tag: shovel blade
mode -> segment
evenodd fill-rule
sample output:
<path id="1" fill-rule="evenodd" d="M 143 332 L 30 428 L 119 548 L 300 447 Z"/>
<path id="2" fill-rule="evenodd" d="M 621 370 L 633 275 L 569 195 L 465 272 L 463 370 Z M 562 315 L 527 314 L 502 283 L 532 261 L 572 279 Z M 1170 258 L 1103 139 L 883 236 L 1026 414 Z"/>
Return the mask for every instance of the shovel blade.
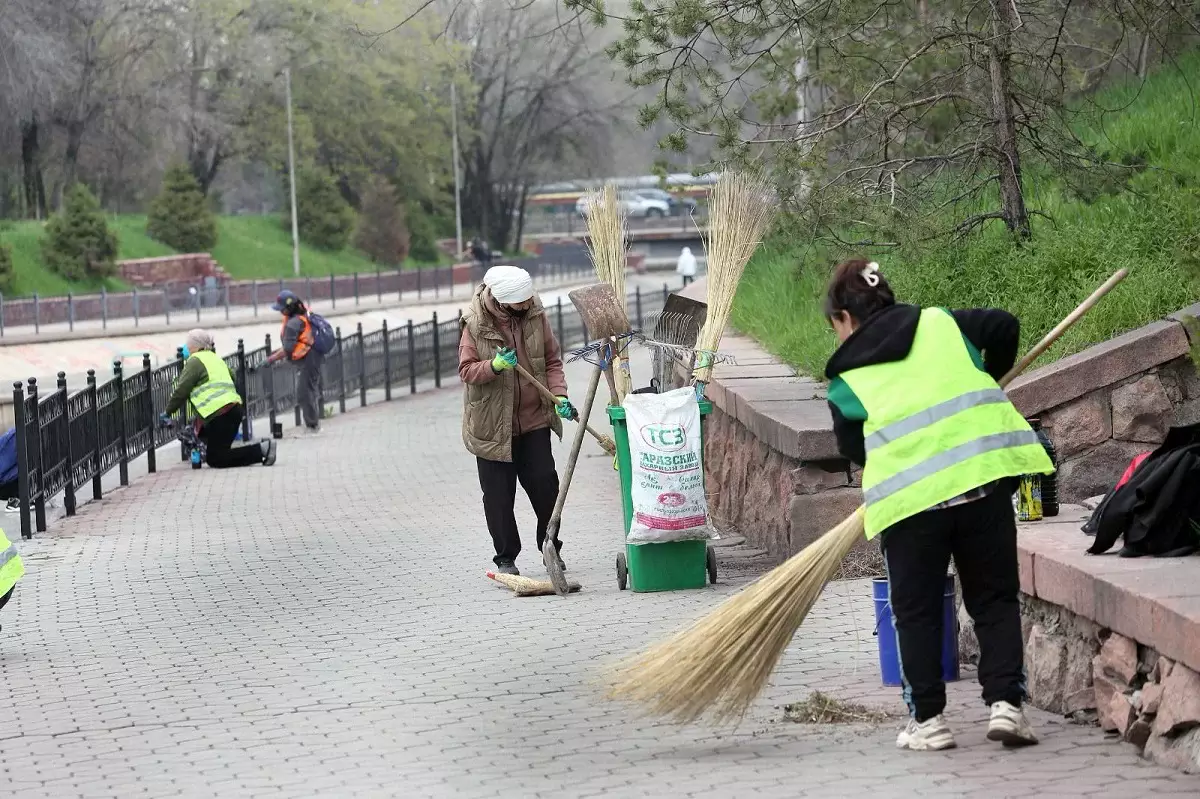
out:
<path id="1" fill-rule="evenodd" d="M 608 283 L 597 283 L 571 291 L 567 295 L 578 311 L 591 341 L 605 340 L 615 336 L 625 335 L 631 332 L 631 327 L 626 311 L 624 298 L 619 298 Z"/>

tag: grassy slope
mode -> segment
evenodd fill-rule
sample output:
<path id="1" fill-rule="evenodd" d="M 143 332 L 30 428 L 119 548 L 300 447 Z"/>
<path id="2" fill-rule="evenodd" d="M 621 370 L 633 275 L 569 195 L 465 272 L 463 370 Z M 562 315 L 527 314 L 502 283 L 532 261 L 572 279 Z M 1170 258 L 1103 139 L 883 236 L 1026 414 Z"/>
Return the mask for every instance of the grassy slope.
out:
<path id="1" fill-rule="evenodd" d="M 920 253 L 903 251 L 874 254 L 902 302 L 959 307 L 994 306 L 1009 309 L 1021 318 L 1025 346 L 1036 341 L 1117 268 L 1129 267 L 1131 277 L 1067 335 L 1042 361 L 1060 357 L 1144 324 L 1200 299 L 1196 252 L 1200 247 L 1200 91 L 1200 55 L 1184 60 L 1181 70 L 1164 71 L 1142 87 L 1119 87 L 1105 93 L 1098 102 L 1112 110 L 1082 136 L 1107 150 L 1141 154 L 1152 167 L 1132 178 L 1128 190 L 1087 203 L 1066 195 L 1056 183 L 1029 181 L 1029 206 L 1046 212 L 1054 222 L 1035 216 L 1033 243 L 1016 247 L 999 225 L 958 243 L 926 247 Z M 815 246 L 788 246 L 776 240 L 762 249 L 748 267 L 734 311 L 734 326 L 758 338 L 773 352 L 811 374 L 820 374 L 836 343 L 818 309 L 831 263 L 852 253 Z"/>
<path id="2" fill-rule="evenodd" d="M 238 216 L 219 218 L 219 241 L 212 253 L 222 267 L 235 278 L 270 278 L 292 276 L 292 250 L 290 233 L 283 228 L 278 217 Z M 37 292 L 45 296 L 98 289 L 98 285 L 72 284 L 42 267 L 40 252 L 41 222 L 17 222 L 0 229 L 0 240 L 12 245 L 16 284 L 11 296 L 22 296 Z M 301 274 L 315 276 L 374 272 L 376 267 L 370 260 L 349 248 L 339 253 L 328 253 L 301 244 Z M 170 248 L 149 238 L 145 233 L 146 217 L 138 215 L 111 216 L 109 220 L 119 238 L 121 260 L 168 255 L 174 253 Z M 108 280 L 108 286 L 115 289 L 122 285 L 120 280 Z M 410 262 L 406 268 L 418 266 Z"/>

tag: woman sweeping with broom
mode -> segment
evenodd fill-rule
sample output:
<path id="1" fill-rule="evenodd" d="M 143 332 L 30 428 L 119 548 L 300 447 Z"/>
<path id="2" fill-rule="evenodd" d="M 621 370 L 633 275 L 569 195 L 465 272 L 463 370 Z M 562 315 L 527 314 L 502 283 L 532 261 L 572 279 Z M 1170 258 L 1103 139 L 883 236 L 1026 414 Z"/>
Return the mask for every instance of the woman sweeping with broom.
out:
<path id="1" fill-rule="evenodd" d="M 944 584 L 951 556 L 956 565 L 967 610 L 974 621 L 981 651 L 978 675 L 991 714 L 986 737 L 1012 747 L 1038 743 L 1021 705 L 1026 696 L 1020 615 L 1016 525 L 1011 498 L 1019 475 L 1054 471 L 1035 434 L 996 383 L 1014 364 L 1019 340 L 1019 320 L 1002 310 L 949 311 L 899 304 L 876 264 L 854 259 L 837 266 L 823 309 L 841 344 L 827 364 L 828 398 L 840 452 L 862 467 L 866 537 L 881 538 L 910 721 L 896 741 L 899 749 L 940 750 L 955 747 L 955 740 L 942 714 L 947 701 L 941 668 Z"/>

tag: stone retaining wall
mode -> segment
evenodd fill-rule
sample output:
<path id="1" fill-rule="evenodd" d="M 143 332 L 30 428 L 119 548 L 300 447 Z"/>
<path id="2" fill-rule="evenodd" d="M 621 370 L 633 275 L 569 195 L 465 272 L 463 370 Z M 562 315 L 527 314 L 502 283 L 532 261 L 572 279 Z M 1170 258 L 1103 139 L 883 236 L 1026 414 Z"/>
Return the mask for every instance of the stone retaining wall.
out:
<path id="1" fill-rule="evenodd" d="M 1023 620 L 1030 699 L 1037 707 L 1072 718 L 1076 723 L 1094 723 L 1132 745 L 1145 757 L 1163 765 L 1193 773 L 1200 773 L 1200 674 L 1183 663 L 1164 656 L 1152 648 L 1106 628 L 1063 607 L 1026 596 L 1023 600 Z"/>
<path id="2" fill-rule="evenodd" d="M 1199 305 L 1167 319 L 1141 328 L 1034 371 L 1015 382 L 1008 392 L 1023 415 L 1040 418 L 1054 445 L 1060 466 L 1058 476 L 1060 499 L 1074 503 L 1105 492 L 1115 484 L 1134 455 L 1156 448 L 1164 439 L 1170 426 L 1200 422 L 1200 375 L 1189 356 L 1189 337 L 1180 319 L 1200 313 Z"/>

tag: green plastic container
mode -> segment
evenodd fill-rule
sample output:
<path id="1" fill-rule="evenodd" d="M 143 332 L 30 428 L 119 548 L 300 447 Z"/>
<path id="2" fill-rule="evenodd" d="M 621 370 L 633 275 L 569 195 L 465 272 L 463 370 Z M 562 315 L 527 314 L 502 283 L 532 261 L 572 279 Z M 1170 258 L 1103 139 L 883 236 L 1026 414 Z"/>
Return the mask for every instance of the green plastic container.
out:
<path id="1" fill-rule="evenodd" d="M 618 587 L 623 590 L 627 587 L 636 592 L 650 592 L 700 588 L 708 582 L 716 582 L 716 566 L 715 557 L 704 540 L 660 543 L 626 544 L 624 552 L 617 557 Z M 609 406 L 607 410 L 614 432 L 624 514 L 624 530 L 627 537 L 633 519 L 631 458 L 625 408 L 618 406 Z M 712 404 L 704 399 L 700 404 L 701 420 L 701 441 L 703 446 L 703 420 L 711 413 Z"/>

